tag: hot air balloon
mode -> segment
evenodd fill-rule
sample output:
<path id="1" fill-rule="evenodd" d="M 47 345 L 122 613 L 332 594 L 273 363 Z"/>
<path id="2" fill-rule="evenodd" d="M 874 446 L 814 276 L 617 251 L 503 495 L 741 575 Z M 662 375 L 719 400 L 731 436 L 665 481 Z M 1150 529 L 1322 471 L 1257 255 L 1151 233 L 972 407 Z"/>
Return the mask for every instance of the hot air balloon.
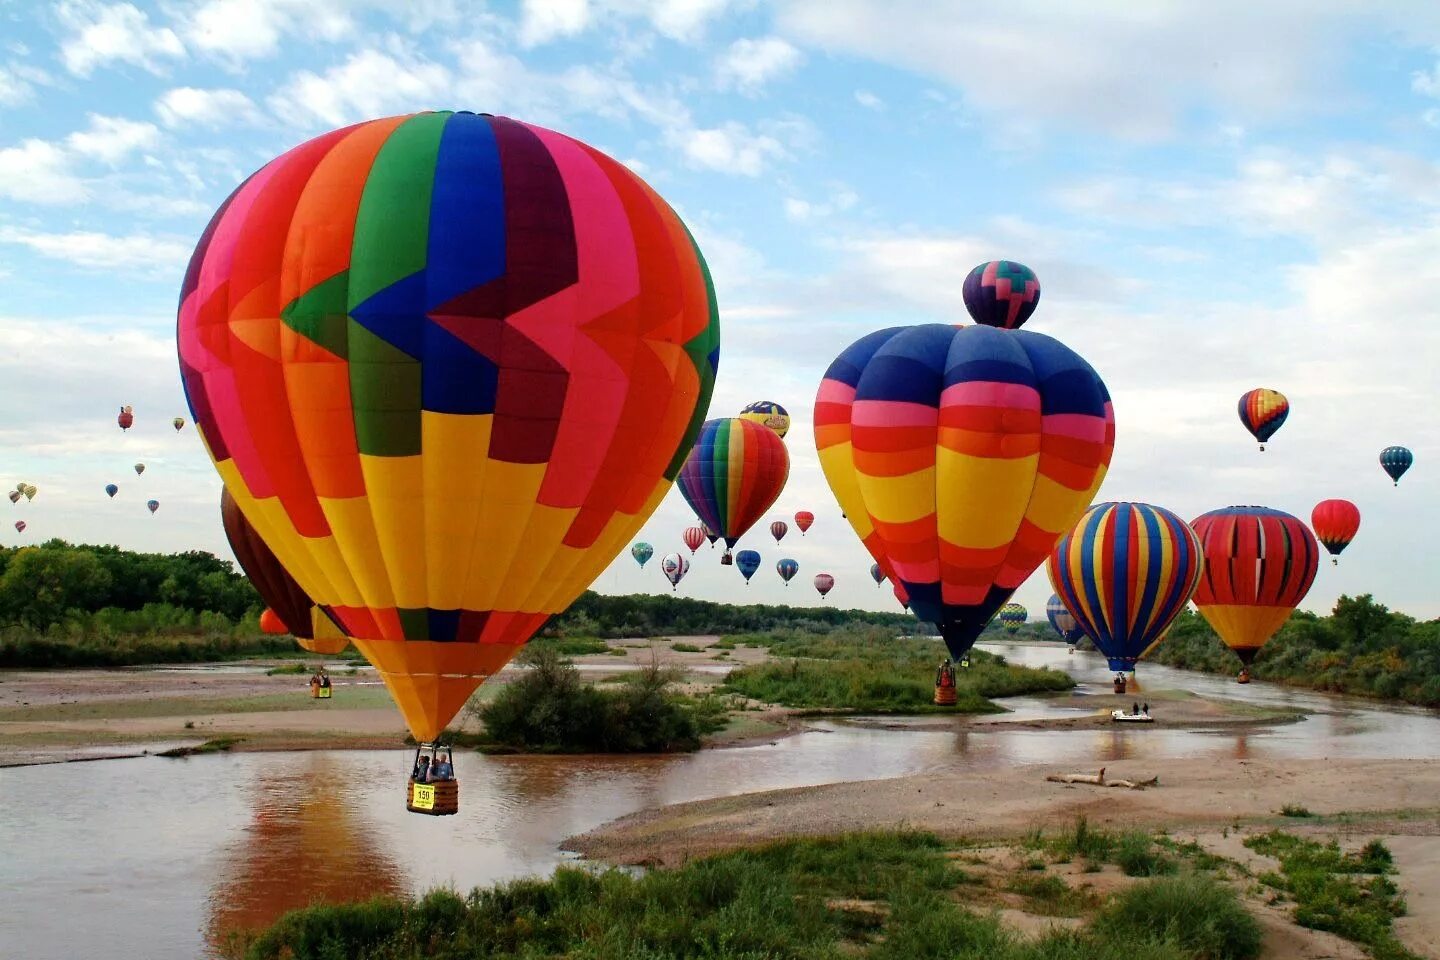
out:
<path id="1" fill-rule="evenodd" d="M 700 525 L 704 536 L 709 542 L 713 549 L 714 545 L 721 535 L 702 520 Z"/>
<path id="2" fill-rule="evenodd" d="M 672 553 L 662 558 L 661 565 L 662 572 L 672 585 L 672 592 L 689 569 L 691 564 L 688 559 L 677 553 Z"/>
<path id="3" fill-rule="evenodd" d="M 1255 388 L 1242 395 L 1238 404 L 1238 411 L 1241 422 L 1259 443 L 1259 450 L 1264 451 L 1266 442 L 1283 424 L 1288 416 L 1289 404 L 1284 395 L 1276 391 L 1265 388 Z"/>
<path id="4" fill-rule="evenodd" d="M 566 609 L 637 533 L 669 489 L 698 433 L 718 364 L 719 325 L 707 268 L 684 224 L 656 193 L 621 164 L 570 137 L 503 117 L 440 111 L 374 120 L 324 134 L 275 159 L 238 188 L 214 216 L 194 253 L 181 291 L 178 328 L 180 366 L 192 419 L 227 487 L 288 571 L 323 609 L 329 610 L 386 682 L 416 740 L 430 746 L 480 683 L 500 669 L 550 616 Z M 429 791 L 412 792 L 406 806 L 424 813 Z"/>
<path id="5" fill-rule="evenodd" d="M 155 499 L 147 500 L 147 508 L 152 515 L 158 510 L 160 505 L 159 501 Z"/>
<path id="6" fill-rule="evenodd" d="M 770 531 L 777 544 L 782 541 L 788 530 L 788 525 L 783 521 L 776 520 L 770 524 Z"/>
<path id="7" fill-rule="evenodd" d="M 1073 648 L 1084 635 L 1078 624 L 1077 620 L 1065 605 L 1063 599 L 1057 594 L 1053 594 L 1046 606 L 1047 617 L 1052 627 L 1065 643 L 1070 644 L 1073 654 Z"/>
<path id="8" fill-rule="evenodd" d="M 631 549 L 631 554 L 642 569 L 648 561 L 654 554 L 654 549 L 651 544 L 644 542 L 636 542 Z"/>
<path id="9" fill-rule="evenodd" d="M 118 485 L 111 483 L 106 485 L 104 489 L 108 496 L 112 499 L 118 492 Z"/>
<path id="10" fill-rule="evenodd" d="M 815 519 L 813 513 L 809 511 L 800 511 L 795 514 L 793 518 L 796 525 L 800 530 L 803 537 L 808 530 L 813 524 Z"/>
<path id="11" fill-rule="evenodd" d="M 745 407 L 739 414 L 740 418 L 761 424 L 777 433 L 779 437 L 784 438 L 790 427 L 790 416 L 784 407 L 777 403 L 768 400 L 753 402 Z"/>
<path id="12" fill-rule="evenodd" d="M 886 579 L 886 575 L 878 563 L 872 563 L 870 569 L 870 574 L 878 587 Z"/>
<path id="13" fill-rule="evenodd" d="M 349 645 L 349 641 L 333 622 L 331 615 L 319 607 L 287 571 L 247 518 L 227 488 L 222 488 L 220 507 L 223 528 L 230 546 L 241 568 L 267 606 L 261 617 L 261 630 L 267 633 L 293 635 L 304 650 L 323 655 L 339 654 Z M 278 623 L 278 630 L 273 622 L 267 627 L 266 613 Z"/>
<path id="14" fill-rule="evenodd" d="M 38 494 L 38 488 L 32 484 L 26 484 L 21 492 L 22 492 L 27 501 L 33 501 L 34 497 Z"/>
<path id="15" fill-rule="evenodd" d="M 1026 322 L 1036 309 L 1040 298 L 1040 285 L 1034 271 L 1020 263 L 1004 260 L 993 260 L 973 267 L 963 282 L 963 299 L 968 312 L 977 323 L 999 328 L 1016 329 Z"/>
<path id="16" fill-rule="evenodd" d="M 787 587 L 790 580 L 798 573 L 799 565 L 796 560 L 789 558 L 784 558 L 776 562 L 776 566 L 777 572 L 784 582 Z"/>
<path id="17" fill-rule="evenodd" d="M 1306 595 L 1317 573 L 1319 544 L 1304 523 L 1284 511 L 1254 506 L 1234 506 L 1206 513 L 1191 523 L 1201 542 L 1204 555 L 1204 572 L 1194 598 L 1197 608 L 1242 663 L 1240 682 L 1248 682 L 1248 669 L 1258 651 L 1289 616 Z"/>
<path id="18" fill-rule="evenodd" d="M 1198 533 L 1170 510 L 1143 503 L 1118 502 L 1096 504 L 1057 544 L 1047 563 L 1047 573 L 1059 600 L 1117 673 L 1134 670 L 1135 663 L 1163 636 L 1191 598 L 1202 573 L 1203 558 Z"/>
<path id="19" fill-rule="evenodd" d="M 759 569 L 761 562 L 761 556 L 756 550 L 739 550 L 735 556 L 735 565 L 744 578 L 747 585 L 754 574 Z"/>
<path id="20" fill-rule="evenodd" d="M 684 544 L 689 547 L 693 555 L 701 544 L 705 542 L 706 535 L 702 527 L 696 526 L 686 528 L 683 532 L 682 537 Z"/>
<path id="21" fill-rule="evenodd" d="M 283 620 L 272 608 L 266 607 L 262 612 L 259 619 L 259 626 L 263 634 L 272 635 L 284 635 L 290 632 Z"/>
<path id="22" fill-rule="evenodd" d="M 182 430 L 185 424 L 185 418 L 176 416 L 172 421 L 172 425 L 177 433 Z"/>
<path id="23" fill-rule="evenodd" d="M 120 408 L 120 412 L 117 416 L 117 425 L 124 431 L 128 430 L 133 424 L 134 417 L 132 407 L 127 405 Z"/>
<path id="24" fill-rule="evenodd" d="M 146 467 L 144 463 L 139 463 L 137 462 L 134 466 L 134 470 L 137 475 L 142 475 L 145 471 Z"/>
<path id="25" fill-rule="evenodd" d="M 20 520 L 15 522 L 14 526 L 17 532 L 23 533 L 27 526 L 27 522 Z"/>
<path id="26" fill-rule="evenodd" d="M 731 552 L 737 540 L 768 510 L 780 493 L 788 476 L 789 462 L 785 445 L 774 432 L 750 421 L 733 418 L 706 420 L 677 480 L 682 494 L 691 508 L 709 528 L 722 536 L 728 546 L 721 564 L 732 563 Z"/>
<path id="27" fill-rule="evenodd" d="M 1004 630 L 1009 634 L 1014 635 L 1025 625 L 1028 619 L 1028 612 L 1024 606 L 1015 602 L 1008 602 L 999 609 L 998 617 Z"/>
<path id="28" fill-rule="evenodd" d="M 815 575 L 813 582 L 816 590 L 821 595 L 822 599 L 830 592 L 834 585 L 835 581 L 833 576 L 827 573 L 820 573 Z"/>
<path id="29" fill-rule="evenodd" d="M 828 368 L 814 407 L 816 444 L 827 481 L 864 545 L 920 619 L 937 623 L 953 659 L 961 660 L 988 622 L 1086 509 L 1105 475 L 1114 445 L 1114 417 L 1105 385 L 1086 362 L 1058 341 L 1041 334 L 982 326 L 929 325 L 884 329 L 856 341 Z"/>
<path id="30" fill-rule="evenodd" d="M 1338 555 L 1351 543 L 1358 531 L 1360 523 L 1360 513 L 1355 503 L 1342 499 L 1327 499 L 1317 504 L 1312 511 L 1312 528 L 1318 540 L 1332 556 L 1332 564 L 1338 565 Z"/>
<path id="31" fill-rule="evenodd" d="M 8 495 L 12 504 L 17 503 L 23 495 L 19 489 L 11 491 Z"/>
<path id="32" fill-rule="evenodd" d="M 1411 466 L 1414 459 L 1413 454 L 1409 449 L 1402 446 L 1389 446 L 1382 450 L 1379 459 L 1381 466 L 1394 482 L 1394 486 L 1398 486 L 1398 481 Z"/>

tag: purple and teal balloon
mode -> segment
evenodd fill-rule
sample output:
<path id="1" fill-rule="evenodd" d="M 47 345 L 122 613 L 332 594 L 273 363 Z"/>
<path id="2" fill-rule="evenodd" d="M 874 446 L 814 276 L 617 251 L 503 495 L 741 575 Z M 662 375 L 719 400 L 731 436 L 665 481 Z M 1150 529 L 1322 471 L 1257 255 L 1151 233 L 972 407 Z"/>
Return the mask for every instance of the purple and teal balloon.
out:
<path id="1" fill-rule="evenodd" d="M 147 508 L 152 515 L 159 509 L 160 504 L 158 500 L 152 499 L 146 503 Z"/>
<path id="2" fill-rule="evenodd" d="M 1035 272 L 1021 263 L 1005 260 L 994 260 L 978 265 L 970 271 L 963 284 L 963 297 L 965 305 L 972 318 L 980 324 L 1014 330 L 1024 324 L 1034 312 L 1040 299 L 1040 286 Z"/>
<path id="3" fill-rule="evenodd" d="M 798 573 L 799 565 L 796 560 L 789 558 L 784 558 L 776 562 L 776 568 L 778 573 L 787 587 L 791 579 Z"/>
<path id="4" fill-rule="evenodd" d="M 870 569 L 870 574 L 878 587 L 886 579 L 886 575 L 878 563 L 872 563 Z"/>
<path id="5" fill-rule="evenodd" d="M 654 556 L 654 549 L 651 544 L 644 542 L 637 542 L 632 546 L 631 553 L 632 557 L 637 561 L 642 570 L 647 562 Z"/>
<path id="6" fill-rule="evenodd" d="M 761 565 L 761 556 L 757 551 L 748 549 L 737 552 L 735 556 L 735 565 L 748 584 L 751 578 Z"/>

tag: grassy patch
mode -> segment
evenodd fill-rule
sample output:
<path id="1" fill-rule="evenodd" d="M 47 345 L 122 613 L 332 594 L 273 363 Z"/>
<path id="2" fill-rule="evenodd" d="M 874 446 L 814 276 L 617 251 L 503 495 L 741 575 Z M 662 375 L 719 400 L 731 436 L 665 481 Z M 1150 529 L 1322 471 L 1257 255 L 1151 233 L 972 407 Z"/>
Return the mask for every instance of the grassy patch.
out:
<path id="1" fill-rule="evenodd" d="M 163 697 L 152 699 L 132 698 L 88 701 L 64 704 L 51 704 L 0 709 L 0 720 L 30 721 L 51 720 L 100 720 L 163 717 L 191 717 L 217 714 L 327 709 L 343 703 L 346 709 L 394 709 L 393 701 L 383 686 L 344 686 L 336 688 L 333 699 L 326 702 L 312 699 L 306 686 L 297 683 L 291 691 L 248 696 L 208 697 Z"/>
<path id="2" fill-rule="evenodd" d="M 530 642 L 532 646 L 550 649 L 562 656 L 569 657 L 609 653 L 611 648 L 605 641 L 592 637 L 562 637 L 560 638 L 538 638 Z"/>
<path id="3" fill-rule="evenodd" d="M 1280 873 L 1268 872 L 1258 877 L 1262 883 L 1287 895 L 1295 903 L 1295 921 L 1302 926 L 1331 932 L 1368 947 L 1377 960 L 1411 960 L 1416 956 L 1404 948 L 1393 934 L 1393 919 L 1406 913 L 1406 904 L 1388 875 L 1394 871 L 1391 853 L 1379 840 L 1372 840 L 1359 851 L 1345 853 L 1333 840 L 1327 843 L 1278 831 L 1245 839 L 1246 847 L 1281 861 Z"/>
<path id="4" fill-rule="evenodd" d="M 1026 898 L 1025 910 L 1030 913 L 1049 916 L 1079 916 L 1086 910 L 1097 905 L 1093 894 L 1070 887 L 1061 876 L 1050 874 L 1038 874 L 1024 873 L 1012 877 L 1004 889 Z"/>
<path id="5" fill-rule="evenodd" d="M 220 737 L 205 742 L 197 746 L 191 747 L 179 747 L 157 753 L 156 756 L 170 758 L 178 758 L 190 756 L 216 753 L 228 751 L 245 739 L 238 737 Z"/>
<path id="6" fill-rule="evenodd" d="M 1176 873 L 1177 863 L 1162 852 L 1151 836 L 1138 832 L 1128 832 L 1120 835 L 1115 845 L 1112 858 L 1127 876 L 1138 877 L 1153 877 Z"/>
<path id="7" fill-rule="evenodd" d="M 293 663 L 271 668 L 265 671 L 267 676 L 286 675 L 299 675 L 312 674 L 316 671 L 310 665 L 303 663 Z"/>
<path id="8" fill-rule="evenodd" d="M 675 642 L 670 646 L 673 651 L 684 653 L 697 653 L 701 652 L 703 648 L 697 645 L 686 642 Z"/>
<path id="9" fill-rule="evenodd" d="M 1187 874 L 1136 884 L 1117 895 L 1095 920 L 1094 929 L 1105 938 L 1168 942 L 1180 948 L 1185 955 L 1210 960 L 1249 960 L 1260 954 L 1262 934 L 1259 924 L 1246 910 L 1229 887 L 1203 874 Z"/>
<path id="10" fill-rule="evenodd" d="M 1311 818 L 1315 816 L 1309 809 L 1303 806 L 1291 804 L 1285 804 L 1280 810 L 1281 815 L 1288 818 Z"/>

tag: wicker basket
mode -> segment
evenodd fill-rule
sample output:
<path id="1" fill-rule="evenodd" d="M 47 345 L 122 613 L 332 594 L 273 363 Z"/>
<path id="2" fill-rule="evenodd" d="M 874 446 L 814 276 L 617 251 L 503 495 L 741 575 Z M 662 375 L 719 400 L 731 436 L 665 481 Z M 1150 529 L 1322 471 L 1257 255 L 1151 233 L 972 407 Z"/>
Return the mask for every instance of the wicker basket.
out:
<path id="1" fill-rule="evenodd" d="M 418 784 L 412 777 L 407 784 L 407 811 L 434 816 L 452 815 L 458 813 L 458 780 L 449 780 Z"/>

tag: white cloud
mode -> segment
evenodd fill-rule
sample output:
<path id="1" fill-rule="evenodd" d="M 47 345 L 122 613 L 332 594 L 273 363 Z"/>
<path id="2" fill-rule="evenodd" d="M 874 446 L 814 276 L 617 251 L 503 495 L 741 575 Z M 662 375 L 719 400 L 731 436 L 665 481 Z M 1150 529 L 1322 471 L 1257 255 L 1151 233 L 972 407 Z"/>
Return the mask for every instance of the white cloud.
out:
<path id="1" fill-rule="evenodd" d="M 85 201 L 89 192 L 84 181 L 72 171 L 70 155 L 59 146 L 44 140 L 28 139 L 13 147 L 0 149 L 0 197 L 41 204 L 67 204 Z"/>
<path id="2" fill-rule="evenodd" d="M 787 197 L 783 207 L 786 217 L 796 223 L 826 217 L 849 210 L 859 202 L 859 196 L 847 187 L 837 185 L 826 200 L 819 202 L 808 201 L 797 197 Z"/>
<path id="3" fill-rule="evenodd" d="M 591 8 L 589 0 L 523 0 L 519 32 L 520 42 L 526 46 L 536 46 L 558 38 L 572 37 L 587 29 L 591 21 Z"/>
<path id="4" fill-rule="evenodd" d="M 353 34 L 356 25 L 345 4 L 332 0 L 207 0 L 189 14 L 184 30 L 186 39 L 193 48 L 234 64 L 275 54 L 286 35 L 301 35 L 308 44 L 317 40 L 336 41 Z"/>
<path id="5" fill-rule="evenodd" d="M 113 166 L 132 152 L 154 147 L 159 142 L 159 130 L 153 124 L 129 120 L 124 118 L 90 114 L 88 129 L 70 134 L 66 140 L 68 147 L 77 154 L 96 159 Z"/>
<path id="6" fill-rule="evenodd" d="M 1004 4 L 938 4 L 925 0 L 784 0 L 775 16 L 779 33 L 831 52 L 857 55 L 943 79 L 963 91 L 970 107 L 994 117 L 1011 138 L 1024 139 L 1036 125 L 1056 125 L 1144 140 L 1168 137 L 1182 120 L 1198 111 L 1245 118 L 1293 117 L 1297 111 L 1331 109 L 1344 97 L 1340 85 L 1347 51 L 1362 32 L 1419 45 L 1440 43 L 1440 6 L 1339 0 L 1317 5 L 1306 0 L 1280 0 L 1260 4 L 1237 0 L 1208 3 L 1134 3 L 1127 0 L 1061 5 L 1049 0 L 1017 0 Z"/>
<path id="7" fill-rule="evenodd" d="M 167 91 L 156 101 L 155 109 L 162 122 L 169 127 L 178 127 L 191 124 L 214 128 L 259 122 L 259 112 L 252 100 L 239 90 L 225 88 L 205 89 L 190 87 L 179 87 Z"/>
<path id="8" fill-rule="evenodd" d="M 6 65 L 0 66 L 0 107 L 9 106 L 17 106 L 28 102 L 33 98 L 35 85 L 47 85 L 51 82 L 49 77 L 44 71 L 24 63 L 16 62 Z"/>
<path id="9" fill-rule="evenodd" d="M 731 121 L 717 127 L 689 129 L 675 132 L 670 137 L 688 162 L 695 167 L 756 178 L 763 171 L 768 161 L 788 156 L 786 149 L 778 140 L 766 134 L 753 131 L 738 122 Z"/>
<path id="10" fill-rule="evenodd" d="M 454 95 L 453 77 L 445 67 L 398 48 L 394 54 L 375 49 L 366 49 L 350 55 L 343 63 L 320 74 L 303 70 L 285 87 L 268 98 L 267 102 L 276 115 L 285 122 L 304 128 L 320 125 L 333 127 L 391 113 L 448 107 Z"/>
<path id="11" fill-rule="evenodd" d="M 185 49 L 178 35 L 171 28 L 152 25 L 147 14 L 130 3 L 101 3 L 94 0 L 66 0 L 57 6 L 57 15 L 70 34 L 61 44 L 61 57 L 68 71 L 79 76 L 88 76 L 96 68 L 115 62 L 128 63 L 156 73 L 162 71 L 165 60 L 184 57 Z"/>
<path id="12" fill-rule="evenodd" d="M 191 253 L 192 245 L 175 239 L 159 238 L 143 234 L 120 236 L 88 231 L 64 233 L 49 233 L 13 227 L 0 227 L 0 243 L 25 247 L 47 258 L 65 261 L 81 267 L 93 269 L 113 269 L 136 268 L 180 275 Z"/>
<path id="13" fill-rule="evenodd" d="M 641 5 L 645 10 L 655 28 L 670 39 L 689 40 L 697 39 L 711 20 L 715 18 L 732 6 L 738 6 L 731 0 L 641 0 Z"/>
<path id="14" fill-rule="evenodd" d="M 863 89 L 855 91 L 854 98 L 859 105 L 867 109 L 874 111 L 882 111 L 885 107 L 885 103 L 881 98 L 872 92 Z"/>
<path id="15" fill-rule="evenodd" d="M 789 42 L 774 36 L 757 38 L 742 38 L 734 41 L 716 63 L 716 83 L 723 89 L 736 89 L 748 95 L 755 95 L 770 81 L 795 70 L 803 60 L 801 52 Z"/>
<path id="16" fill-rule="evenodd" d="M 1412 73 L 1412 90 L 1417 93 L 1434 98 L 1440 98 L 1440 63 L 1436 63 L 1429 70 Z"/>

